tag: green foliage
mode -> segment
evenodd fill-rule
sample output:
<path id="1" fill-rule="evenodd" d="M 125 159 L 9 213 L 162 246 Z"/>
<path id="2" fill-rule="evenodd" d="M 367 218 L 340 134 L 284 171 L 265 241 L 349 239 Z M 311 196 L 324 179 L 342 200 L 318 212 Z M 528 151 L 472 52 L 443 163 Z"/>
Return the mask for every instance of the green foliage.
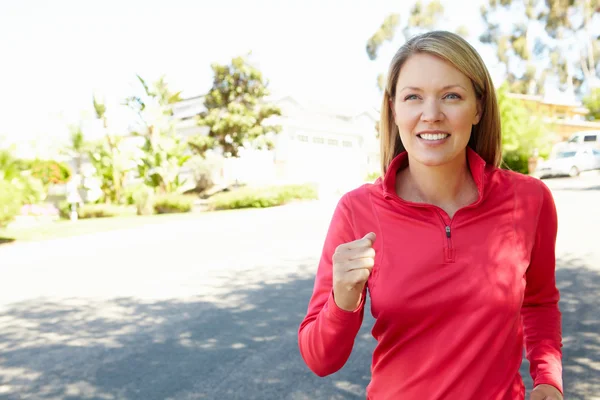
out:
<path id="1" fill-rule="evenodd" d="M 45 199 L 47 193 L 45 188 L 41 180 L 32 176 L 27 173 L 23 173 L 20 177 L 12 181 L 13 185 L 19 190 L 21 194 L 20 199 L 22 204 L 36 204 Z"/>
<path id="2" fill-rule="evenodd" d="M 132 215 L 132 211 L 129 208 L 122 206 L 110 204 L 85 204 L 76 206 L 79 219 L 104 218 L 112 217 L 127 216 Z M 62 201 L 58 206 L 60 218 L 70 219 L 71 205 L 66 201 Z"/>
<path id="3" fill-rule="evenodd" d="M 405 21 L 402 21 L 400 14 L 391 14 L 386 17 L 381 25 L 367 41 L 366 46 L 366 51 L 370 60 L 376 60 L 379 49 L 387 42 L 392 42 L 396 36 L 397 33 L 400 29 L 405 41 L 417 34 L 435 29 L 439 25 L 440 21 L 444 14 L 444 7 L 440 0 L 431 0 L 427 1 L 417 0 L 415 4 L 411 7 L 410 11 Z M 386 79 L 385 74 L 379 74 L 377 78 L 377 86 L 383 92 Z M 467 30 L 463 27 L 459 27 L 459 31 L 464 34 Z"/>
<path id="4" fill-rule="evenodd" d="M 122 206 L 107 204 L 85 204 L 78 209 L 78 215 L 80 219 L 99 218 L 115 217 L 122 216 L 131 215 L 131 211 L 126 208 Z"/>
<path id="5" fill-rule="evenodd" d="M 68 201 L 64 200 L 65 201 L 61 201 L 58 205 L 58 210 L 60 218 L 66 219 L 70 219 L 71 205 Z"/>
<path id="6" fill-rule="evenodd" d="M 27 169 L 23 161 L 17 159 L 13 155 L 9 150 L 4 149 L 0 151 L 0 180 L 4 180 L 9 181 L 20 177 L 22 170 Z"/>
<path id="7" fill-rule="evenodd" d="M 584 106 L 589 109 L 588 120 L 600 120 L 600 88 L 594 88 L 585 98 L 584 96 L 583 102 Z"/>
<path id="8" fill-rule="evenodd" d="M 503 153 L 502 162 L 502 168 L 525 174 L 528 174 L 529 171 L 528 164 L 529 155 L 527 153 L 520 151 L 508 151 Z"/>
<path id="9" fill-rule="evenodd" d="M 179 191 L 185 183 L 179 179 L 180 169 L 191 156 L 185 153 L 188 148 L 186 141 L 176 135 L 174 121 L 170 118 L 173 114 L 173 105 L 181 100 L 179 92 L 171 92 L 164 77 L 149 86 L 145 80 L 138 76 L 139 81 L 143 89 L 143 93 L 138 96 L 132 96 L 126 99 L 126 103 L 138 116 L 138 127 L 132 134 L 142 137 L 144 141 L 142 148 L 143 153 L 137 165 L 138 173 L 145 183 L 160 193 L 171 193 Z"/>
<path id="10" fill-rule="evenodd" d="M 508 88 L 506 84 L 500 87 L 497 91 L 498 101 L 500 112 L 502 131 L 502 139 L 503 167 L 519 172 L 528 174 L 528 160 L 533 154 L 536 149 L 541 152 L 546 152 L 550 144 L 544 141 L 544 136 L 545 132 L 540 119 L 536 116 L 532 115 L 518 100 L 507 96 Z"/>
<path id="11" fill-rule="evenodd" d="M 125 192 L 126 203 L 129 205 L 136 205 L 136 210 L 138 215 L 150 215 L 154 213 L 153 204 L 154 197 L 154 193 L 153 189 L 149 187 L 142 183 L 137 184 L 126 187 Z"/>
<path id="12" fill-rule="evenodd" d="M 287 185 L 285 186 L 253 187 L 246 187 L 227 192 L 220 193 L 213 196 L 210 200 L 210 208 L 216 210 L 236 209 L 247 208 L 262 208 L 282 205 L 293 200 L 301 200 L 318 199 L 318 194 L 317 189 L 312 185 Z"/>
<path id="13" fill-rule="evenodd" d="M 194 185 L 188 192 L 201 194 L 212 188 L 214 186 L 213 177 L 213 172 L 218 166 L 215 155 L 212 155 L 208 157 L 193 156 L 186 165 L 189 169 L 193 177 Z"/>
<path id="14" fill-rule="evenodd" d="M 28 163 L 14 157 L 10 151 L 6 150 L 0 150 L 0 227 L 7 225 L 15 216 L 19 214 L 21 207 L 25 204 L 36 204 L 46 197 L 46 191 L 42 182 L 28 171 Z"/>
<path id="15" fill-rule="evenodd" d="M 444 13 L 444 8 L 441 2 L 436 0 L 427 2 L 427 4 L 423 4 L 422 0 L 417 0 L 410 12 L 407 27 L 409 33 L 411 28 L 419 28 L 423 30 L 430 30 L 435 27 L 439 19 Z M 411 36 L 408 32 L 405 36 Z"/>
<path id="16" fill-rule="evenodd" d="M 365 179 L 368 182 L 373 182 L 381 176 L 381 173 L 379 172 L 370 172 Z"/>
<path id="17" fill-rule="evenodd" d="M 0 228 L 4 227 L 14 219 L 19 213 L 22 203 L 22 190 L 15 184 L 9 181 L 0 179 Z"/>
<path id="18" fill-rule="evenodd" d="M 154 209 L 157 214 L 178 213 L 184 213 L 189 212 L 192 210 L 196 197 L 192 195 L 187 195 L 171 193 L 156 195 L 153 203 Z"/>
<path id="19" fill-rule="evenodd" d="M 387 16 L 378 30 L 368 39 L 366 47 L 367 54 L 370 60 L 375 60 L 377 57 L 377 53 L 382 44 L 393 39 L 395 35 L 395 30 L 400 22 L 400 15 L 394 13 Z"/>
<path id="20" fill-rule="evenodd" d="M 106 123 L 106 107 L 104 103 L 100 101 L 94 95 L 93 100 L 93 107 L 95 112 L 96 118 L 101 120 Z"/>
<path id="21" fill-rule="evenodd" d="M 226 157 L 237 157 L 240 148 L 250 146 L 260 149 L 269 149 L 273 147 L 272 136 L 281 130 L 280 125 L 269 125 L 265 122 L 269 117 L 281 115 L 281 110 L 274 104 L 266 103 L 264 99 L 269 93 L 261 72 L 250 64 L 242 57 L 235 57 L 229 65 L 213 64 L 212 68 L 214 75 L 213 84 L 211 89 L 205 98 L 206 111 L 199 115 L 198 124 L 209 128 L 208 137 L 199 136 L 190 140 L 190 146 L 198 154 L 202 156 L 207 150 L 216 146 L 220 147 Z"/>
<path id="22" fill-rule="evenodd" d="M 600 54 L 600 43 L 592 27 L 596 26 L 600 17 L 597 0 L 546 1 L 542 0 L 487 0 L 480 10 L 486 28 L 480 38 L 481 43 L 489 44 L 496 50 L 498 59 L 506 68 L 506 75 L 512 92 L 543 94 L 546 78 L 551 76 L 558 79 L 563 89 L 573 87 L 576 91 L 582 87 L 583 82 L 591 83 L 598 75 L 598 61 Z"/>
<path id="23" fill-rule="evenodd" d="M 126 151 L 121 145 L 122 138 L 108 136 L 92 145 L 89 153 L 90 161 L 96 171 L 95 173 L 101 183 L 100 188 L 103 193 L 103 197 L 104 201 L 117 204 L 123 202 L 123 187 L 127 173 L 133 170 L 136 166 L 135 155 Z"/>
<path id="24" fill-rule="evenodd" d="M 180 190 L 184 186 L 186 182 L 180 178 L 179 173 L 182 167 L 189 159 L 191 155 L 185 153 L 188 144 L 185 141 L 171 133 L 167 134 L 150 136 L 144 136 L 145 141 L 142 147 L 143 153 L 137 167 L 139 176 L 143 179 L 145 184 L 155 189 L 160 193 L 174 193 Z"/>
<path id="25" fill-rule="evenodd" d="M 32 176 L 39 179 L 45 187 L 51 184 L 66 184 L 70 179 L 72 175 L 71 169 L 67 164 L 52 160 L 42 160 L 36 159 L 28 163 L 28 167 L 31 171 Z"/>

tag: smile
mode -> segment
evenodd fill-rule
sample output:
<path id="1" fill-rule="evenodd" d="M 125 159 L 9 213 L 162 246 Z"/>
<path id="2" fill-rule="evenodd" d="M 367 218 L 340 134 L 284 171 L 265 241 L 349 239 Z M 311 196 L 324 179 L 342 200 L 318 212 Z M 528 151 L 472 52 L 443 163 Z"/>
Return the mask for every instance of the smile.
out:
<path id="1" fill-rule="evenodd" d="M 442 140 L 450 136 L 449 134 L 445 133 L 421 133 L 423 134 L 418 134 L 418 137 L 425 140 L 431 141 Z"/>

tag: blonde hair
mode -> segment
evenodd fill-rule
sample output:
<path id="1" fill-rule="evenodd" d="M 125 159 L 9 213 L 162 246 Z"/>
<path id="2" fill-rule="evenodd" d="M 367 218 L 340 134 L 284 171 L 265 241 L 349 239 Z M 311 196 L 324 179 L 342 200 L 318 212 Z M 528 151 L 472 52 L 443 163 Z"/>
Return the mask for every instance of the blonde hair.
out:
<path id="1" fill-rule="evenodd" d="M 416 36 L 407 41 L 396 53 L 391 62 L 387 77 L 387 82 L 381 108 L 380 128 L 381 161 L 383 176 L 394 158 L 405 150 L 400 137 L 390 104 L 393 104 L 399 73 L 404 63 L 414 54 L 424 53 L 436 56 L 450 63 L 471 80 L 477 98 L 481 105 L 482 114 L 479 123 L 473 127 L 468 145 L 489 164 L 499 166 L 501 159 L 501 128 L 499 112 L 495 91 L 490 75 L 482 59 L 475 49 L 465 40 L 454 33 L 443 31 L 434 31 Z"/>

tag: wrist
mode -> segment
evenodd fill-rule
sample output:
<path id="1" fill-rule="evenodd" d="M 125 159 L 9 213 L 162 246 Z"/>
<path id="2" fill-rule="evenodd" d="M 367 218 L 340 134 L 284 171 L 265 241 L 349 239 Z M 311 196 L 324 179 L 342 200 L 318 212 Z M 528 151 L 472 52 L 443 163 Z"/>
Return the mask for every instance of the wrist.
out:
<path id="1" fill-rule="evenodd" d="M 343 311 L 349 312 L 353 312 L 357 310 L 360 306 L 362 301 L 362 293 L 360 292 L 349 291 L 343 296 L 333 290 L 332 293 L 333 300 L 336 306 Z"/>

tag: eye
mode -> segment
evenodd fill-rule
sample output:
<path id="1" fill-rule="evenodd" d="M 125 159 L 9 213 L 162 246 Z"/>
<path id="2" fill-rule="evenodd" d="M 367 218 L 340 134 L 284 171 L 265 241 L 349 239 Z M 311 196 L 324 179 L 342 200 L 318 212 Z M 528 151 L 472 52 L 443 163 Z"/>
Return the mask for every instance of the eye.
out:
<path id="1" fill-rule="evenodd" d="M 449 93 L 443 98 L 446 99 L 450 99 L 452 100 L 457 99 L 461 99 L 461 96 L 456 93 Z"/>
<path id="2" fill-rule="evenodd" d="M 410 100 L 414 100 L 418 99 L 418 96 L 413 94 L 409 95 L 407 95 L 404 99 L 405 101 Z"/>

